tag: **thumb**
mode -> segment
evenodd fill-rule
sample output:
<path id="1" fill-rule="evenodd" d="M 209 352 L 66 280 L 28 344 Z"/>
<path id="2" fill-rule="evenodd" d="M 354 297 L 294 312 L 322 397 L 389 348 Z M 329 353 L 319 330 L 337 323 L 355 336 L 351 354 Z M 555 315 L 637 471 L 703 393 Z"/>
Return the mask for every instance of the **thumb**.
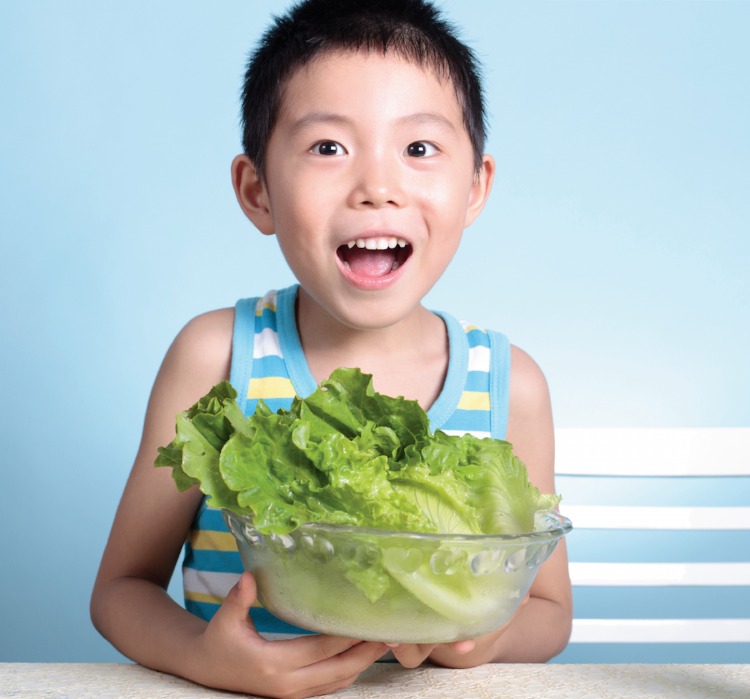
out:
<path id="1" fill-rule="evenodd" d="M 217 613 L 230 618 L 240 619 L 252 626 L 249 615 L 249 609 L 255 602 L 257 598 L 257 588 L 255 580 L 252 574 L 246 571 L 241 576 L 239 580 L 232 588 Z"/>

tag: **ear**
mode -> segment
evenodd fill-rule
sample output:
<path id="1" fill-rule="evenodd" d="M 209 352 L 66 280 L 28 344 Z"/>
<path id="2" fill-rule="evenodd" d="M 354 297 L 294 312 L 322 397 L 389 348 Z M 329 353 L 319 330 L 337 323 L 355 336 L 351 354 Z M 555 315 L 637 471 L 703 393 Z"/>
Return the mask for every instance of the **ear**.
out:
<path id="1" fill-rule="evenodd" d="M 267 235 L 274 235 L 275 229 L 267 189 L 264 182 L 258 175 L 256 167 L 245 154 L 234 157 L 231 168 L 232 183 L 239 205 L 245 214 L 261 233 Z"/>
<path id="2" fill-rule="evenodd" d="M 482 211 L 488 199 L 494 179 L 495 169 L 495 162 L 492 156 L 485 154 L 482 159 L 482 163 L 479 172 L 475 173 L 474 179 L 470 193 L 464 227 L 469 227 Z"/>

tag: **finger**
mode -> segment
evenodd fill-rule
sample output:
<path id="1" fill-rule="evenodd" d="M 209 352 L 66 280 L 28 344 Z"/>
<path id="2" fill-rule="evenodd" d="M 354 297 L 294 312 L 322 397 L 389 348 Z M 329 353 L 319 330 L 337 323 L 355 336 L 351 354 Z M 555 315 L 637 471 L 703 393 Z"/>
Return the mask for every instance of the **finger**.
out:
<path id="1" fill-rule="evenodd" d="M 433 644 L 403 644 L 395 648 L 392 648 L 393 655 L 402 666 L 408 668 L 415 668 L 422 664 L 436 646 Z"/>
<path id="2" fill-rule="evenodd" d="M 475 640 L 463 640 L 451 644 L 453 650 L 460 654 L 465 654 L 471 652 L 476 646 Z"/>
<path id="3" fill-rule="evenodd" d="M 356 639 L 321 634 L 302 636 L 287 640 L 277 641 L 279 649 L 283 651 L 295 666 L 302 667 L 311 665 L 334 658 L 360 645 L 369 643 Z M 384 648 L 383 653 L 387 651 L 382 644 L 375 644 Z"/>
<path id="4" fill-rule="evenodd" d="M 316 688 L 321 693 L 327 693 L 348 686 L 366 669 L 386 654 L 388 650 L 383 643 L 375 642 L 359 642 L 341 653 L 303 668 L 298 673 L 298 677 L 303 680 L 304 685 Z"/>

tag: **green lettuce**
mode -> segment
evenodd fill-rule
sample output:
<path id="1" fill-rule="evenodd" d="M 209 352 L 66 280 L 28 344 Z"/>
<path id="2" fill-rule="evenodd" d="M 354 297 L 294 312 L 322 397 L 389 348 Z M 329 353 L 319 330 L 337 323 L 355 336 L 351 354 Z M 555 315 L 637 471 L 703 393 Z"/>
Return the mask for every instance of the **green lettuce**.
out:
<path id="1" fill-rule="evenodd" d="M 465 534 L 524 534 L 540 528 L 543 516 L 559 504 L 559 495 L 543 494 L 529 482 L 527 471 L 507 441 L 431 431 L 427 415 L 417 402 L 379 394 L 373 388 L 372 377 L 356 369 L 340 368 L 306 398 L 295 397 L 289 410 L 271 411 L 261 399 L 254 414 L 245 419 L 236 401 L 237 393 L 227 381 L 219 384 L 187 411 L 177 415 L 175 439 L 160 450 L 155 466 L 171 467 L 176 486 L 183 491 L 197 484 L 208 499 L 207 505 L 250 516 L 261 534 L 286 535 L 305 523 L 318 522 L 403 532 Z M 464 575 L 436 576 L 427 561 L 414 570 L 404 564 L 402 550 L 385 542 L 377 562 L 336 559 L 333 566 L 371 602 L 391 597 L 399 605 L 408 594 L 445 618 L 458 621 L 483 618 L 494 593 L 477 594 L 480 585 L 497 584 L 472 574 Z M 299 595 L 312 594 L 306 589 L 300 589 Z"/>
<path id="2" fill-rule="evenodd" d="M 507 441 L 430 431 L 428 416 L 416 401 L 386 396 L 373 390 L 372 377 L 356 369 L 340 368 L 306 398 L 295 397 L 290 409 L 273 413 L 261 399 L 254 414 L 245 419 L 236 402 L 237 393 L 228 381 L 220 383 L 188 410 L 177 415 L 176 436 L 168 446 L 160 448 L 155 465 L 171 467 L 177 487 L 184 490 L 197 484 L 208 497 L 208 505 L 251 516 L 260 533 L 286 534 L 306 522 L 323 522 L 397 531 L 476 534 L 517 534 L 533 531 L 538 517 L 556 507 L 560 497 L 542 493 L 529 482 L 526 469 Z"/>

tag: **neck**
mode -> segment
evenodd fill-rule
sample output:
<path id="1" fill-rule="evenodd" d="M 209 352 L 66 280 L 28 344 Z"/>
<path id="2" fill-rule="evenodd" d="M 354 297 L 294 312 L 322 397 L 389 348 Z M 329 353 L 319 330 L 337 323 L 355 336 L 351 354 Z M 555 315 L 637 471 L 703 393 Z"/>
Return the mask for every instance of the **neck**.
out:
<path id="1" fill-rule="evenodd" d="M 420 305 L 396 323 L 383 327 L 355 327 L 339 322 L 316 303 L 301 287 L 297 301 L 297 325 L 306 360 L 316 382 L 320 382 L 338 367 L 358 368 L 372 375 L 376 390 L 394 396 L 401 395 L 418 401 L 427 410 L 440 393 L 448 366 L 448 345 L 446 328 L 441 318 Z"/>

